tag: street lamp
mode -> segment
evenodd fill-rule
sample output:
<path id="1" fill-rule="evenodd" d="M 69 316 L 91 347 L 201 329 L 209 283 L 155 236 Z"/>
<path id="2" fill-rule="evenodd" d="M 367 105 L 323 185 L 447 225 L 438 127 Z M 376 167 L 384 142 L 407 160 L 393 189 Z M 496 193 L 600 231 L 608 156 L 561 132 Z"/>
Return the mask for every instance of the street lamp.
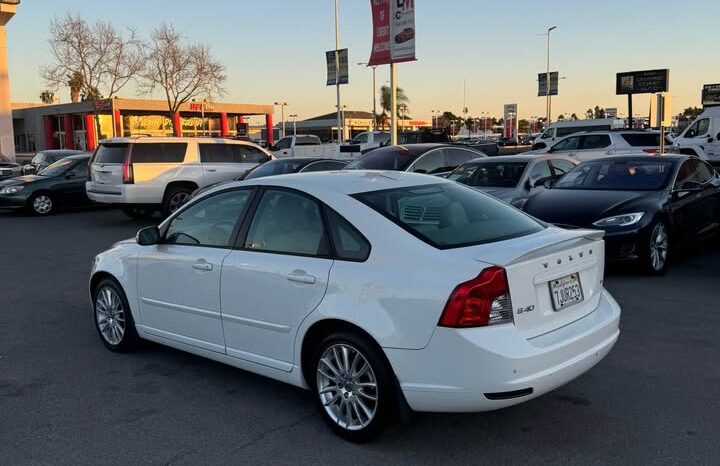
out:
<path id="1" fill-rule="evenodd" d="M 372 66 L 373 76 L 372 86 L 373 106 L 373 131 L 377 131 L 377 123 L 376 100 L 376 66 Z M 359 62 L 358 65 L 361 66 L 369 66 L 368 62 Z"/>
<path id="2" fill-rule="evenodd" d="M 288 116 L 293 119 L 293 136 L 296 136 L 297 134 L 296 124 L 296 120 L 298 116 L 297 114 L 292 114 Z"/>
<path id="3" fill-rule="evenodd" d="M 557 28 L 557 26 L 553 26 L 547 29 L 547 58 L 546 81 L 546 114 L 548 125 L 551 121 L 551 104 L 550 81 L 550 44 L 551 32 Z"/>
<path id="4" fill-rule="evenodd" d="M 275 102 L 274 105 L 276 106 L 280 106 L 281 108 L 281 119 L 282 135 L 283 139 L 286 135 L 285 126 L 285 117 L 284 110 L 285 112 L 285 107 L 290 105 L 286 102 Z"/>

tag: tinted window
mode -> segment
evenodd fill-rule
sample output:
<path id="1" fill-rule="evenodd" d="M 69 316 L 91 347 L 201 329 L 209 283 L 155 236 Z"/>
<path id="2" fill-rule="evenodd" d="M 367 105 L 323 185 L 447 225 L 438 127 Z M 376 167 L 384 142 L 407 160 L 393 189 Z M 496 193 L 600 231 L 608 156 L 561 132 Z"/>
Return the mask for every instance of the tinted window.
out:
<path id="1" fill-rule="evenodd" d="M 385 170 L 403 171 L 407 169 L 414 159 L 409 151 L 402 148 L 391 147 L 386 149 L 374 150 L 349 163 L 345 168 L 350 169 Z"/>
<path id="2" fill-rule="evenodd" d="M 571 170 L 576 165 L 571 162 L 567 160 L 559 159 L 555 159 L 553 160 L 549 160 L 549 162 L 554 171 L 555 176 L 563 175 Z"/>
<path id="3" fill-rule="evenodd" d="M 449 148 L 451 149 L 444 149 L 445 157 L 446 155 L 445 165 L 447 169 L 443 171 L 449 171 L 473 159 L 480 157 L 484 155 L 473 151 L 461 149 Z"/>
<path id="4" fill-rule="evenodd" d="M 704 184 L 708 182 L 714 178 L 714 174 L 713 170 L 700 160 L 695 159 L 691 159 L 684 162 L 681 167 L 676 178 L 675 188 L 684 189 Z"/>
<path id="5" fill-rule="evenodd" d="M 432 150 L 420 156 L 412 166 L 410 171 L 418 173 L 424 173 L 429 174 L 440 173 L 446 171 L 450 171 L 445 169 L 445 155 L 442 150 L 436 149 L 437 150 Z"/>
<path id="6" fill-rule="evenodd" d="M 579 149 L 580 145 L 581 137 L 578 136 L 574 137 L 569 137 L 560 141 L 551 147 L 553 151 L 566 151 L 575 150 Z"/>
<path id="7" fill-rule="evenodd" d="M 302 169 L 301 172 L 315 172 L 336 170 L 340 170 L 345 167 L 346 163 L 341 161 L 319 161 L 311 163 Z"/>
<path id="8" fill-rule="evenodd" d="M 146 143 L 144 144 L 134 144 L 131 153 L 132 163 L 180 163 L 184 161 L 187 143 Z"/>
<path id="9" fill-rule="evenodd" d="M 560 137 L 565 136 L 579 132 L 584 131 L 602 131 L 611 130 L 610 125 L 592 125 L 588 126 L 577 126 L 561 128 L 557 128 L 557 136 Z"/>
<path id="10" fill-rule="evenodd" d="M 620 135 L 630 146 L 637 147 L 659 147 L 660 143 L 660 134 L 648 133 L 645 134 L 641 133 L 621 133 Z"/>
<path id="11" fill-rule="evenodd" d="M 292 144 L 292 138 L 284 138 L 282 139 L 276 143 L 275 148 L 277 150 L 279 150 L 290 149 Z"/>
<path id="12" fill-rule="evenodd" d="M 554 189 L 581 189 L 604 190 L 658 190 L 666 187 L 673 172 L 674 166 L 673 161 L 663 160 L 642 160 L 632 161 L 603 159 L 596 161 L 586 162 L 576 167 L 555 183 Z"/>
<path id="13" fill-rule="evenodd" d="M 527 166 L 527 162 L 500 162 L 494 163 L 489 161 L 485 162 L 464 165 L 460 167 L 448 176 L 448 179 L 472 186 L 481 187 L 512 188 L 516 186 L 520 180 Z"/>
<path id="14" fill-rule="evenodd" d="M 260 163 L 268 160 L 268 156 L 262 151 L 256 147 L 237 144 L 199 144 L 200 158 L 202 163 Z"/>
<path id="15" fill-rule="evenodd" d="M 76 175 L 81 175 L 86 177 L 87 175 L 87 168 L 89 160 L 90 159 L 79 160 L 72 168 L 72 171 L 76 173 Z"/>
<path id="16" fill-rule="evenodd" d="M 354 261 L 362 261 L 366 260 L 370 252 L 370 246 L 366 239 L 346 220 L 334 211 L 328 209 L 327 213 L 330 230 L 335 251 L 338 259 Z"/>
<path id="17" fill-rule="evenodd" d="M 319 204 L 315 201 L 305 196 L 291 192 L 275 190 L 267 190 L 264 194 L 252 221 L 245 243 L 245 249 L 292 254 L 320 256 L 329 256 L 328 240 L 325 232 Z"/>
<path id="18" fill-rule="evenodd" d="M 274 160 L 263 164 L 251 171 L 245 178 L 245 180 L 284 174 L 295 173 L 306 162 L 292 159 L 285 159 L 281 160 Z"/>
<path id="19" fill-rule="evenodd" d="M 697 121 L 693 124 L 688 129 L 683 137 L 691 138 L 705 136 L 709 129 L 710 120 L 708 118 L 704 118 Z"/>
<path id="20" fill-rule="evenodd" d="M 297 136 L 296 139 L 295 145 L 298 146 L 316 145 L 320 145 L 321 143 L 320 139 L 318 137 L 314 136 Z"/>
<path id="21" fill-rule="evenodd" d="M 71 168 L 75 161 L 71 160 L 64 159 L 50 165 L 46 168 L 40 171 L 38 174 L 44 176 L 52 177 L 61 175 Z"/>
<path id="22" fill-rule="evenodd" d="M 386 190 L 358 194 L 354 197 L 427 243 L 440 249 L 455 248 L 476 244 L 489 243 L 531 234 L 543 229 L 542 225 L 531 218 L 499 201 L 468 187 L 455 183 L 438 184 Z"/>
<path id="23" fill-rule="evenodd" d="M 584 137 L 583 149 L 596 149 L 605 148 L 611 145 L 611 138 L 607 135 L 589 135 Z"/>
<path id="24" fill-rule="evenodd" d="M 546 178 L 551 178 L 552 176 L 550 168 L 546 161 L 539 161 L 533 166 L 529 175 L 529 182 L 534 183 L 541 179 Z"/>
<path id="25" fill-rule="evenodd" d="M 353 144 L 360 144 L 367 143 L 368 141 L 368 134 L 366 133 L 362 133 L 356 137 L 350 142 Z"/>
<path id="26" fill-rule="evenodd" d="M 221 193 L 202 200 L 184 210 L 172 220 L 165 234 L 164 243 L 171 244 L 222 247 L 229 247 L 232 242 L 233 232 L 237 222 L 245 208 L 251 195 L 251 189 Z"/>
<path id="27" fill-rule="evenodd" d="M 386 144 L 390 141 L 390 134 L 388 133 L 375 133 L 374 137 L 374 141 L 375 143 Z"/>
<path id="28" fill-rule="evenodd" d="M 94 156 L 93 161 L 95 163 L 110 164 L 123 164 L 128 147 L 128 144 L 101 144 L 98 148 Z"/>
<path id="29" fill-rule="evenodd" d="M 260 149 L 256 147 L 248 145 L 232 145 L 235 151 L 240 154 L 240 160 L 244 163 L 262 163 L 270 160 L 270 157 L 264 152 Z"/>

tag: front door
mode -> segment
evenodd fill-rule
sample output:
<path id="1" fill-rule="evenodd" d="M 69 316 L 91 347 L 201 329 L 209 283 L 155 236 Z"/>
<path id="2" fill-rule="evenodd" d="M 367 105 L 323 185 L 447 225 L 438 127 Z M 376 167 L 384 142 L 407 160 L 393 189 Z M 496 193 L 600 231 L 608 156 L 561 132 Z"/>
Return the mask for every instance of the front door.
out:
<path id="1" fill-rule="evenodd" d="M 295 336 L 302 320 L 319 305 L 326 291 L 330 269 L 333 263 L 320 205 L 317 201 L 295 191 L 269 187 L 263 193 L 245 237 L 239 239 L 241 248 L 231 252 L 224 262 L 221 283 L 222 314 L 228 355 L 289 372 L 294 362 L 293 355 Z"/>
<path id="2" fill-rule="evenodd" d="M 153 335 L 208 350 L 225 353 L 225 346 L 221 318 L 220 291 L 220 278 L 223 262 L 230 252 L 237 230 L 238 223 L 242 217 L 252 195 L 251 188 L 246 188 L 218 193 L 194 203 L 174 217 L 163 234 L 161 244 L 143 248 L 138 258 L 137 274 L 138 294 L 143 330 Z"/>
<path id="3" fill-rule="evenodd" d="M 718 217 L 720 213 L 720 186 L 714 171 L 708 164 L 696 157 L 685 161 L 679 170 L 674 187 L 673 199 L 671 208 L 676 226 L 676 237 L 682 242 L 690 242 L 718 227 Z"/>

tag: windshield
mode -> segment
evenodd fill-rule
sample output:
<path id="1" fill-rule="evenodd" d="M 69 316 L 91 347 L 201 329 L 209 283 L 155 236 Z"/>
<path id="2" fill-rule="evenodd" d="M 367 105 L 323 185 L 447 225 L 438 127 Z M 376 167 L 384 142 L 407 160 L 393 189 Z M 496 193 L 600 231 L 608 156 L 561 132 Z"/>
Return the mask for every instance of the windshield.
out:
<path id="1" fill-rule="evenodd" d="M 44 169 L 39 172 L 38 175 L 51 177 L 60 175 L 64 173 L 74 164 L 75 160 L 68 160 L 64 159 L 56 162 Z"/>
<path id="2" fill-rule="evenodd" d="M 448 176 L 449 179 L 468 185 L 478 187 L 507 188 L 512 188 L 517 186 L 527 166 L 527 162 L 483 162 L 463 165 L 457 169 Z"/>
<path id="3" fill-rule="evenodd" d="M 489 196 L 457 183 L 443 183 L 362 193 L 352 196 L 395 223 L 416 237 L 437 248 L 442 249 L 456 248 L 500 241 L 527 235 L 540 231 L 544 228 L 541 224 L 523 213 Z"/>
<path id="4" fill-rule="evenodd" d="M 264 163 L 253 170 L 245 177 L 245 180 L 284 174 L 294 173 L 307 163 L 307 161 L 285 160 L 277 160 Z"/>
<path id="5" fill-rule="evenodd" d="M 5 163 L 11 163 L 9 159 L 3 155 L 1 153 L 0 156 L 0 162 Z"/>
<path id="6" fill-rule="evenodd" d="M 414 159 L 410 153 L 403 150 L 393 148 L 388 150 L 376 150 L 368 153 L 353 161 L 345 167 L 348 169 L 386 170 L 398 171 L 405 171 L 410 165 Z"/>
<path id="7" fill-rule="evenodd" d="M 673 161 L 655 159 L 647 160 L 618 160 L 604 159 L 600 160 L 582 163 L 567 173 L 554 184 L 553 189 L 611 190 L 646 191 L 659 190 L 667 186 L 674 170 L 674 165 Z"/>

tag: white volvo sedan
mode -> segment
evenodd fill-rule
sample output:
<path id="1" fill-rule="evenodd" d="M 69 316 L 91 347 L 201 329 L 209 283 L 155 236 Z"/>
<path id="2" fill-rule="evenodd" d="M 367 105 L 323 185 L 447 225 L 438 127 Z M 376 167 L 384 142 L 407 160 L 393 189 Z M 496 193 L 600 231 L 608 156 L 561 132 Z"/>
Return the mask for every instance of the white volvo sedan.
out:
<path id="1" fill-rule="evenodd" d="M 406 410 L 446 412 L 490 411 L 530 400 L 578 377 L 607 355 L 619 336 L 620 308 L 603 286 L 604 244 L 601 231 L 565 230 L 544 224 L 491 197 L 454 182 L 425 175 L 396 172 L 349 171 L 278 176 L 220 185 L 188 203 L 159 226 L 140 230 L 135 240 L 122 241 L 95 258 L 90 282 L 95 324 L 103 343 L 113 351 L 127 351 L 144 338 L 315 391 L 321 414 L 335 432 L 352 441 L 367 441 Z"/>

